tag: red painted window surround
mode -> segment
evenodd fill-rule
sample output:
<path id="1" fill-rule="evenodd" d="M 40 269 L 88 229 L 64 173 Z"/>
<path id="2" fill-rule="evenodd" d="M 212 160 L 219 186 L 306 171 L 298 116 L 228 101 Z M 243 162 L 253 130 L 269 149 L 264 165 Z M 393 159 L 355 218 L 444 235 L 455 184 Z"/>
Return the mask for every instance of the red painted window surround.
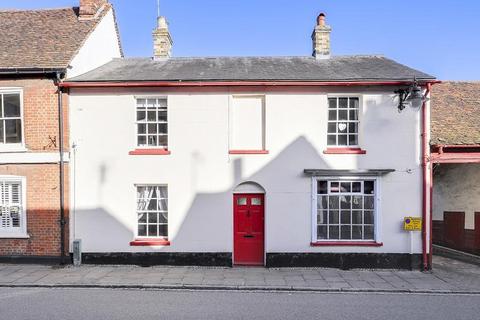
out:
<path id="1" fill-rule="evenodd" d="M 366 154 L 366 150 L 361 149 L 361 148 L 335 147 L 330 147 L 323 151 L 324 154 Z"/>
<path id="2" fill-rule="evenodd" d="M 171 153 L 169 150 L 165 149 L 137 149 L 135 150 L 131 151 L 130 150 L 129 155 L 170 155 Z"/>
<path id="3" fill-rule="evenodd" d="M 269 151 L 267 150 L 229 150 L 229 154 L 269 154 Z"/>
<path id="4" fill-rule="evenodd" d="M 359 246 L 378 247 L 383 246 L 383 243 L 382 243 L 371 241 L 323 241 L 320 241 L 316 242 L 311 242 L 311 246 Z"/>
<path id="5" fill-rule="evenodd" d="M 171 242 L 166 239 L 137 239 L 130 242 L 130 246 L 169 246 Z"/>

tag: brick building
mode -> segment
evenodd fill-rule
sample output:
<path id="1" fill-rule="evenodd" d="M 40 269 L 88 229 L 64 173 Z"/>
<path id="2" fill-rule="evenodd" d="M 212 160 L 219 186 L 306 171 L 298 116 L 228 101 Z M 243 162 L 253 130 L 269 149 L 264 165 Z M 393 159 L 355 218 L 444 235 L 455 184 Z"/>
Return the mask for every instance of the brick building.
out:
<path id="1" fill-rule="evenodd" d="M 68 103 L 67 95 L 58 90 L 57 83 L 67 76 L 80 75 L 101 65 L 122 54 L 113 7 L 107 0 L 80 0 L 79 7 L 70 8 L 20 11 L 0 9 L 0 30 L 8 30 L 0 33 L 0 130 L 0 261 L 43 261 L 58 262 L 68 251 L 68 178 L 69 174 Z"/>

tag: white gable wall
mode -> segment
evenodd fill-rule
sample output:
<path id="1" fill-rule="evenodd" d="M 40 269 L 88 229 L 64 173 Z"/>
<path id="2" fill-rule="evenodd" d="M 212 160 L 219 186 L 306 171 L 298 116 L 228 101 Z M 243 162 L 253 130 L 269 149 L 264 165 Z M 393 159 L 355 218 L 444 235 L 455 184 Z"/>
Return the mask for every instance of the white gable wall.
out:
<path id="1" fill-rule="evenodd" d="M 101 66 L 115 58 L 121 57 L 121 51 L 115 23 L 113 9 L 109 9 L 109 12 L 106 14 L 87 38 L 83 45 L 70 63 L 71 68 L 68 71 L 67 77 L 70 78 L 77 76 L 92 70 Z"/>
<path id="2" fill-rule="evenodd" d="M 226 89 L 211 92 L 152 89 L 70 89 L 71 143 L 77 146 L 72 153 L 71 192 L 72 211 L 71 238 L 82 239 L 83 252 L 142 252 L 155 251 L 178 252 L 233 252 L 233 191 L 240 182 L 253 181 L 265 188 L 265 252 L 367 252 L 410 253 L 410 236 L 402 230 L 403 216 L 421 216 L 421 181 L 419 111 L 408 108 L 398 114 L 392 88 L 349 88 L 347 93 L 343 88 L 325 88 L 303 92 L 257 90 L 241 94 L 265 95 L 265 145 L 270 154 L 254 155 L 229 155 L 229 104 L 234 94 Z M 303 174 L 303 169 L 395 169 L 396 171 L 381 178 L 379 196 L 381 205 L 377 240 L 383 242 L 382 247 L 312 247 L 312 224 L 311 179 Z M 169 189 L 169 239 L 172 245 L 163 247 L 130 247 L 129 242 L 133 240 L 136 227 L 135 184 L 167 184 Z M 336 92 L 359 95 L 361 99 L 360 146 L 367 151 L 367 155 L 323 155 L 326 146 L 328 95 Z M 170 155 L 152 156 L 136 156 L 127 154 L 135 148 L 135 99 L 137 95 L 168 96 L 169 145 Z M 421 253 L 421 233 L 413 234 L 413 253 Z"/>

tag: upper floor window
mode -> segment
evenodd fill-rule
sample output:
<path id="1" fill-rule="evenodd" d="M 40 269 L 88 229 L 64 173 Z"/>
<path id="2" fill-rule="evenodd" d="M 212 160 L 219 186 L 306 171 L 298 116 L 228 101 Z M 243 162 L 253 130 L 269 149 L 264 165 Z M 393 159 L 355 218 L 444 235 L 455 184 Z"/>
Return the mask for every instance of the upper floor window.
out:
<path id="1" fill-rule="evenodd" d="M 328 127 L 327 146 L 343 146 L 347 147 L 354 146 L 354 147 L 358 146 L 359 111 L 359 97 L 329 97 L 328 102 L 329 106 L 328 111 Z"/>
<path id="2" fill-rule="evenodd" d="M 7 237 L 26 236 L 26 224 L 24 190 L 25 187 L 24 178 L 18 177 L 0 177 L 0 237 Z"/>
<path id="3" fill-rule="evenodd" d="M 240 152 L 265 151 L 265 105 L 263 96 L 233 96 L 230 108 L 230 152 Z"/>
<path id="4" fill-rule="evenodd" d="M 356 241 L 367 240 L 371 241 L 375 240 L 376 207 L 375 203 L 376 189 L 376 180 L 342 180 L 316 180 L 316 192 L 315 196 L 316 200 L 316 226 L 315 230 L 314 241 L 329 240 L 345 240 Z"/>
<path id="5" fill-rule="evenodd" d="M 142 98 L 136 100 L 136 115 L 137 137 L 137 147 L 167 149 L 168 147 L 168 135 L 167 100 L 166 98 Z"/>
<path id="6" fill-rule="evenodd" d="M 8 91 L 0 90 L 0 145 L 15 144 L 22 144 L 22 121 L 21 98 L 21 92 L 17 91 Z"/>

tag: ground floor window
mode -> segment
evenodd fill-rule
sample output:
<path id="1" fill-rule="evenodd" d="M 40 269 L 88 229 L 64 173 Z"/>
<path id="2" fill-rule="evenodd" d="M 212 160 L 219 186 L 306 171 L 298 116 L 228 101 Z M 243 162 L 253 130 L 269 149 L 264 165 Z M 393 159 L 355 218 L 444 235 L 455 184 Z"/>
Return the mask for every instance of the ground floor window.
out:
<path id="1" fill-rule="evenodd" d="M 137 229 L 137 237 L 160 238 L 168 238 L 168 190 L 167 186 L 159 185 L 139 185 L 136 187 L 137 191 L 137 220 L 138 224 Z"/>
<path id="2" fill-rule="evenodd" d="M 18 177 L 0 176 L 0 237 L 4 236 L 13 237 L 21 235 L 26 235 L 26 219 L 25 208 L 24 189 L 25 187 L 24 178 Z"/>
<path id="3" fill-rule="evenodd" d="M 360 241 L 367 240 L 371 241 L 375 240 L 376 206 L 376 179 L 323 179 L 319 178 L 314 180 L 314 188 L 316 209 L 314 213 L 315 216 L 314 241 L 331 240 L 348 240 Z"/>

